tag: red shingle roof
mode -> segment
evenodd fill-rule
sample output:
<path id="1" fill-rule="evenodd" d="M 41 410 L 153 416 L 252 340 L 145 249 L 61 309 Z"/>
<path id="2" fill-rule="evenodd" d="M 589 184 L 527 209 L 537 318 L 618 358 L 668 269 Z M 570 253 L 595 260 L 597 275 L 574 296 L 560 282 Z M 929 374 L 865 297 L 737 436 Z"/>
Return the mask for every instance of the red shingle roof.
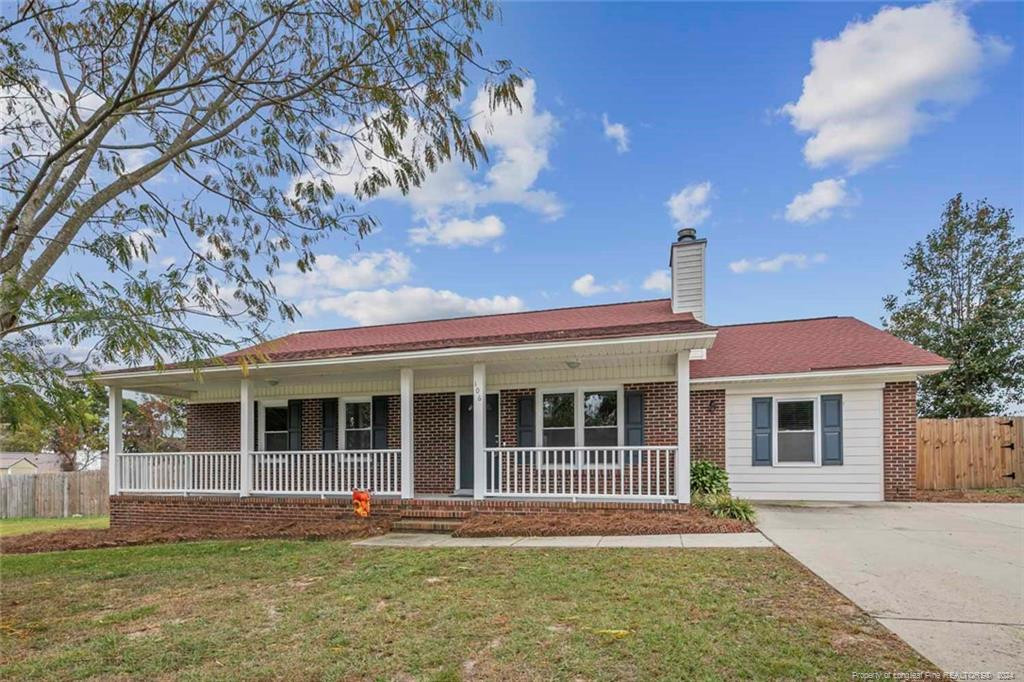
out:
<path id="1" fill-rule="evenodd" d="M 535 342 L 579 340 L 709 331 L 715 329 L 698 321 L 689 314 L 673 314 L 669 299 L 471 317 L 296 333 L 227 356 L 225 360 L 261 350 L 273 360 L 293 360 L 488 345 L 510 345 Z"/>
<path id="2" fill-rule="evenodd" d="M 922 349 L 852 317 L 830 317 L 814 319 L 735 325 L 719 327 L 716 339 L 705 360 L 691 363 L 691 377 L 698 378 L 796 373 L 829 370 L 899 366 L 923 366 L 947 364 L 947 359 Z"/>

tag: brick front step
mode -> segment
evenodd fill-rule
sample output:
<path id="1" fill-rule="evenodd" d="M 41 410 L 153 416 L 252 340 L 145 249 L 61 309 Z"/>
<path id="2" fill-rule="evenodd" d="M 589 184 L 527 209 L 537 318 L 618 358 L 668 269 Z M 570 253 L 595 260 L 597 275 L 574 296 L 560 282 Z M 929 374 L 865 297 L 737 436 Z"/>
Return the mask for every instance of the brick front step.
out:
<path id="1" fill-rule="evenodd" d="M 402 518 L 392 524 L 392 532 L 451 533 L 457 529 L 461 524 L 461 520 L 455 519 Z"/>

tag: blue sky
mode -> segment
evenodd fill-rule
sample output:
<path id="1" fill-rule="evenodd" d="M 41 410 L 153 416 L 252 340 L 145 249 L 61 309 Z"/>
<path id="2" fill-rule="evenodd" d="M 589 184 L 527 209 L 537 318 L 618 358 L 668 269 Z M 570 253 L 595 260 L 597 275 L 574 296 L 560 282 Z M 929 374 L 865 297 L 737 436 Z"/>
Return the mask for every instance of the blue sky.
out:
<path id="1" fill-rule="evenodd" d="M 668 295 L 655 286 L 678 227 L 693 224 L 708 240 L 708 322 L 718 324 L 842 314 L 878 324 L 884 294 L 902 291 L 906 279 L 901 260 L 907 249 L 937 224 L 943 204 L 956 193 L 1024 211 L 1024 4 L 900 5 L 829 3 L 510 4 L 481 37 L 487 59 L 509 58 L 527 74 L 523 113 L 476 117 L 493 161 L 476 172 L 451 164 L 410 197 L 387 195 L 368 204 L 382 227 L 359 245 L 343 237 L 320 243 L 317 272 L 304 279 L 286 271 L 276 279 L 281 293 L 307 311 L 295 325 L 275 324 L 272 333 L 445 316 L 638 300 Z M 156 262 L 176 256 L 173 244 L 159 244 Z M 463 103 L 466 113 L 474 111 L 475 87 Z"/>
<path id="2" fill-rule="evenodd" d="M 551 123 L 530 143 L 546 152 L 547 161 L 529 187 L 547 194 L 561 209 L 559 218 L 514 200 L 439 211 L 452 220 L 500 219 L 504 233 L 480 245 L 411 244 L 409 229 L 430 224 L 409 201 L 376 200 L 371 205 L 383 228 L 362 243 L 363 252 L 396 251 L 408 259 L 409 275 L 382 288 L 420 287 L 449 291 L 471 300 L 515 297 L 527 309 L 644 299 L 665 295 L 642 286 L 653 271 L 664 268 L 677 225 L 665 203 L 682 188 L 711 183 L 706 202 L 690 207 L 689 216 L 711 213 L 696 226 L 708 240 L 708 321 L 719 324 L 847 313 L 877 324 L 883 295 L 900 290 L 906 281 L 900 260 L 909 246 L 936 225 L 943 203 L 958 191 L 1021 212 L 1024 183 L 1024 60 L 1024 6 L 1015 3 L 940 7 L 949 17 L 904 17 L 905 5 L 882 27 L 878 4 L 505 4 L 503 21 L 481 37 L 488 57 L 510 57 L 535 83 L 534 115 Z M 797 131 L 782 106 L 801 99 L 815 40 L 832 41 L 835 52 L 831 65 L 820 68 L 821 81 L 842 91 L 858 80 L 905 68 L 906 64 L 860 64 L 866 50 L 887 60 L 920 62 L 893 83 L 874 83 L 893 111 L 842 111 L 843 101 L 810 103 L 808 118 L 865 126 L 864 136 L 900 127 L 900 117 L 911 117 L 909 141 L 885 143 L 806 158 L 803 145 L 816 133 Z M 821 181 L 840 183 L 846 199 L 827 214 L 802 222 L 787 221 L 787 205 Z M 304 328 L 347 325 L 354 320 L 333 308 L 315 307 L 299 324 Z M 935 21 L 953 23 L 952 39 L 974 38 L 934 50 Z M 604 118 L 628 131 L 628 151 L 605 133 Z M 761 271 L 749 264 L 789 254 L 777 271 Z M 468 312 L 509 307 L 500 301 L 465 307 Z M 400 317 L 423 316 L 432 307 L 424 301 Z M 593 292 L 573 282 L 589 273 L 599 291 Z M 861 22 L 861 34 L 839 39 L 850 22 Z M 345 258 L 350 247 L 342 242 L 325 249 Z M 359 318 L 363 322 L 387 321 L 378 315 Z"/>

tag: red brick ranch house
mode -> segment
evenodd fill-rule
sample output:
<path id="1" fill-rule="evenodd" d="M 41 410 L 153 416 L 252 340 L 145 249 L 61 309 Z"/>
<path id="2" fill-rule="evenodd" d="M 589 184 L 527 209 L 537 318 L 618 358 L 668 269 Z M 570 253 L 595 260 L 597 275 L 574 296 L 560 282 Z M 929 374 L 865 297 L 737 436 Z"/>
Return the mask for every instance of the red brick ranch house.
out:
<path id="1" fill-rule="evenodd" d="M 672 293 L 668 299 L 291 334 L 258 347 L 267 359 L 243 372 L 236 353 L 203 371 L 200 382 L 189 369 L 111 371 L 99 378 L 110 389 L 110 488 L 115 522 L 203 521 L 218 518 L 325 518 L 342 512 L 353 489 L 370 489 L 382 514 L 418 507 L 472 506 L 479 509 L 608 508 L 638 504 L 655 510 L 689 502 L 690 460 L 707 458 L 725 467 L 735 496 L 771 500 L 912 500 L 915 483 L 915 380 L 948 367 L 945 360 L 851 317 L 836 317 L 714 327 L 705 318 L 705 240 L 684 229 L 670 251 Z M 124 453 L 121 446 L 121 396 L 124 389 L 188 400 L 186 453 Z"/>

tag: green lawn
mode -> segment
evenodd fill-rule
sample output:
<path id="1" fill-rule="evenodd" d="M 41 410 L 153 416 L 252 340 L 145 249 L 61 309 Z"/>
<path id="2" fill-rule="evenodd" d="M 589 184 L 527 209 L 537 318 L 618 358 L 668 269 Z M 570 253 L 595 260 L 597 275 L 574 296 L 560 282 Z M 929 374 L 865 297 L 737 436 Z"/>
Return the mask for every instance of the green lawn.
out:
<path id="1" fill-rule="evenodd" d="M 296 679 L 513 679 L 850 678 L 852 672 L 930 669 L 913 651 L 779 550 L 629 550 L 391 549 L 354 547 L 342 541 L 230 541 L 189 543 L 0 557 L 3 574 L 0 673 L 1 679 L 79 679 L 97 676 L 199 679 L 283 678 Z"/>
<path id="2" fill-rule="evenodd" d="M 35 532 L 43 532 L 70 529 L 89 529 L 106 528 L 109 524 L 109 516 L 83 516 L 81 517 L 57 518 L 22 518 L 0 519 L 0 537 L 17 535 Z"/>

